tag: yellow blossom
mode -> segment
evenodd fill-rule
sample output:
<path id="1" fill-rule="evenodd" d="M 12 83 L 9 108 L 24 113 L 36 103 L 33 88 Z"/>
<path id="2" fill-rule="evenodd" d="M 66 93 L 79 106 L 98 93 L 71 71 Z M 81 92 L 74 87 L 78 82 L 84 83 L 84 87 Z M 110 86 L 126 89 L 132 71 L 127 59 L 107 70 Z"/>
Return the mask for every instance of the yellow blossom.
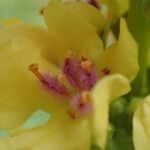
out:
<path id="1" fill-rule="evenodd" d="M 135 150 L 149 150 L 150 148 L 150 119 L 149 121 L 150 115 L 150 96 L 148 96 L 146 97 L 139 102 L 137 109 L 134 115 L 133 122 L 133 138 L 134 142 Z"/>
<path id="2" fill-rule="evenodd" d="M 125 20 L 121 18 L 119 40 L 105 50 L 103 50 L 103 43 L 99 36 L 105 26 L 105 20 L 97 9 L 85 3 L 79 2 L 67 2 L 63 3 L 56 1 L 50 1 L 44 12 L 44 16 L 48 27 L 48 29 L 44 29 L 39 27 L 13 21 L 9 22 L 9 26 L 5 26 L 0 29 L 0 60 L 0 92 L 0 129 L 8 130 L 11 136 L 0 138 L 0 150 L 18 150 L 22 149 L 39 150 L 43 149 L 47 150 L 51 149 L 56 150 L 90 150 L 91 136 L 95 136 L 95 142 L 104 150 L 107 136 L 108 124 L 108 117 L 109 104 L 116 98 L 127 93 L 130 89 L 129 81 L 133 80 L 138 70 L 137 55 L 137 45 L 128 30 Z M 69 101 L 73 98 L 68 97 L 61 100 L 60 96 L 51 95 L 51 93 L 41 86 L 41 82 L 45 85 L 45 80 L 43 81 L 42 75 L 40 72 L 47 72 L 56 76 L 61 73 L 60 65 L 63 65 L 64 59 L 68 60 L 71 56 L 65 55 L 70 50 L 79 60 L 82 56 L 81 66 L 76 68 L 80 70 L 74 74 L 69 74 L 68 81 L 66 78 L 64 85 L 72 92 L 74 92 L 76 87 L 71 89 L 68 82 L 72 81 L 78 81 L 76 78 L 76 74 L 81 73 L 88 75 L 83 71 L 89 71 L 94 77 L 95 81 L 91 81 L 88 93 L 89 99 L 84 99 L 87 95 L 80 89 L 85 87 L 82 78 L 79 80 L 79 84 L 77 83 L 71 82 L 71 85 L 77 86 L 78 92 L 82 98 L 82 105 L 89 103 L 93 110 L 86 116 L 82 115 L 78 112 L 77 117 L 69 112 L 71 107 Z M 32 129 L 24 129 L 19 128 L 36 109 L 40 109 L 52 114 L 52 118 L 45 124 L 39 127 Z M 39 74 L 35 74 L 39 80 L 28 70 L 28 66 L 34 63 L 39 64 Z M 61 93 L 61 89 L 63 81 L 61 81 L 62 83 L 54 83 L 55 84 L 59 84 Z M 96 66 L 94 71 L 91 70 L 93 63 Z M 73 61 L 73 65 L 78 65 L 78 61 Z M 54 87 L 53 91 L 57 92 L 58 89 Z M 95 74 L 95 70 L 97 70 L 98 78 Z"/>

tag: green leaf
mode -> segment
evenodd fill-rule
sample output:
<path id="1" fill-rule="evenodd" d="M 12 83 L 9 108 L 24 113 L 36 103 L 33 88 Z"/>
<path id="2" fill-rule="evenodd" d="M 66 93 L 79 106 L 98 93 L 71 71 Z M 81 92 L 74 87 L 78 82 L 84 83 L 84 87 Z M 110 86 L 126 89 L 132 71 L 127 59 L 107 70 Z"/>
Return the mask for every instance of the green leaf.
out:
<path id="1" fill-rule="evenodd" d="M 132 137 L 125 129 L 121 128 L 116 128 L 116 129 L 111 139 L 109 139 L 106 147 L 106 150 L 134 150 L 132 141 Z"/>
<path id="2" fill-rule="evenodd" d="M 150 66 L 147 70 L 147 78 L 148 88 L 149 94 L 150 92 Z"/>
<path id="3" fill-rule="evenodd" d="M 148 52 L 150 49 L 150 15 L 149 11 L 150 5 L 150 1 L 148 0 L 131 0 L 131 6 L 127 19 L 130 30 L 137 42 L 139 46 L 139 63 L 140 69 L 137 77 L 134 83 L 133 84 L 133 94 L 136 96 L 142 96 L 143 92 L 142 90 L 144 89 L 143 86 L 145 86 L 144 83 L 146 77 L 146 73 L 148 64 L 148 57 L 147 59 Z"/>
<path id="4" fill-rule="evenodd" d="M 111 118 L 115 118 L 114 119 L 119 117 L 123 115 L 125 113 L 126 109 L 127 103 L 125 99 L 121 97 L 122 98 L 119 98 L 111 103 L 110 108 L 110 114 Z"/>
<path id="5" fill-rule="evenodd" d="M 90 150 L 101 150 L 98 146 L 94 145 L 91 145 L 91 146 Z"/>

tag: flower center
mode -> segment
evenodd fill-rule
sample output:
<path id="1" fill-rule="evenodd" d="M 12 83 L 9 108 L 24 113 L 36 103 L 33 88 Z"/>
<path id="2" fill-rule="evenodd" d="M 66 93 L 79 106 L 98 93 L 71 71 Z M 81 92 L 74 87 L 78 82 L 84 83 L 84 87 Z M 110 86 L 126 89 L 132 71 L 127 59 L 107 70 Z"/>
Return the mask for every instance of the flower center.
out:
<path id="1" fill-rule="evenodd" d="M 65 58 L 65 61 L 63 67 L 63 72 L 70 83 L 73 86 L 79 91 L 89 90 L 95 85 L 99 78 L 94 65 L 92 62 L 85 57 L 81 57 L 81 60 L 79 61 L 73 57 L 73 54 L 69 53 L 68 53 Z"/>
<path id="2" fill-rule="evenodd" d="M 69 116 L 73 119 L 75 119 L 82 116 L 86 116 L 92 112 L 92 99 L 90 93 L 90 91 L 94 86 L 99 79 L 98 73 L 97 73 L 94 65 L 92 61 L 87 58 L 82 56 L 80 60 L 76 59 L 73 54 L 70 52 L 66 54 L 63 66 L 62 67 L 62 74 L 57 76 L 56 76 L 49 74 L 43 74 L 39 72 L 39 68 L 37 64 L 33 64 L 29 65 L 29 71 L 31 71 L 37 78 L 42 84 L 44 88 L 55 96 L 59 97 L 59 98 L 64 100 L 65 99 L 63 98 L 71 100 L 69 102 L 70 108 L 68 111 Z M 75 90 L 75 92 L 72 92 L 61 82 L 64 78 L 67 79 L 72 86 Z M 102 71 L 104 75 L 108 75 L 110 73 L 110 69 L 106 68 L 105 67 Z"/>

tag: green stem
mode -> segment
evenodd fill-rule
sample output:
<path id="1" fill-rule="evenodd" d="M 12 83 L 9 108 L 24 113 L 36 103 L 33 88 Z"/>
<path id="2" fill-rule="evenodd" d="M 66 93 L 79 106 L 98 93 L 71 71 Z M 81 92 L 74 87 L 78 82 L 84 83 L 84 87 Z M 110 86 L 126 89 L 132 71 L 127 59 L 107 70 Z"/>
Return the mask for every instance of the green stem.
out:
<path id="1" fill-rule="evenodd" d="M 148 91 L 150 94 L 150 66 L 147 71 L 147 77 L 148 87 Z"/>
<path id="2" fill-rule="evenodd" d="M 144 81 L 146 76 L 148 61 L 148 57 L 147 59 L 149 47 L 150 46 L 148 42 L 149 42 L 150 30 L 149 28 L 150 22 L 149 14 L 147 14 L 144 8 L 145 8 L 145 3 L 148 3 L 149 0 L 131 0 L 131 8 L 127 19 L 129 27 L 130 30 L 138 44 L 139 48 L 139 68 L 140 66 L 139 72 L 137 76 L 137 77 L 133 83 L 133 95 L 136 96 L 142 96 L 143 91 L 142 90 L 144 85 Z"/>

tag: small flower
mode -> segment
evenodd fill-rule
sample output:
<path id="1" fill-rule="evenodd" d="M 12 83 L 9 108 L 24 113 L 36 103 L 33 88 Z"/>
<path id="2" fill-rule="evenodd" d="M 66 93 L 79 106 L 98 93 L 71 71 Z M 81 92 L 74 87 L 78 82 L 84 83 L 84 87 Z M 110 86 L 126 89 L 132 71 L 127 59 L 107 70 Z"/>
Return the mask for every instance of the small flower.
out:
<path id="1" fill-rule="evenodd" d="M 119 40 L 104 51 L 102 41 L 99 35 L 105 27 L 105 20 L 97 8 L 85 3 L 77 2 L 66 2 L 50 1 L 43 14 L 47 23 L 48 29 L 42 29 L 38 27 L 14 22 L 9 26 L 4 27 L 0 30 L 0 34 L 3 35 L 0 39 L 0 90 L 2 91 L 0 94 L 0 117 L 0 129 L 10 129 L 10 137 L 0 139 L 0 149 L 5 150 L 12 149 L 25 149 L 40 150 L 44 149 L 79 150 L 90 150 L 91 138 L 93 135 L 96 143 L 102 148 L 105 148 L 108 126 L 108 117 L 109 105 L 111 101 L 120 96 L 127 93 L 130 89 L 129 81 L 133 80 L 138 70 L 137 55 L 137 45 L 128 30 L 125 20 L 121 18 Z M 46 125 L 32 129 L 21 129 L 19 128 L 32 113 L 39 108 L 47 112 L 52 113 L 52 117 Z M 66 55 L 69 49 L 72 55 Z M 60 76 L 61 73 L 64 77 L 64 82 Z M 29 65 L 30 71 L 26 70 Z M 38 66 L 32 63 L 40 64 Z"/>
<path id="2" fill-rule="evenodd" d="M 150 148 L 150 119 L 149 121 L 150 115 L 150 96 L 148 96 L 146 97 L 140 101 L 134 115 L 133 120 L 133 138 L 134 142 L 135 150 L 140 150 L 144 149 L 145 150 L 149 150 Z"/>

